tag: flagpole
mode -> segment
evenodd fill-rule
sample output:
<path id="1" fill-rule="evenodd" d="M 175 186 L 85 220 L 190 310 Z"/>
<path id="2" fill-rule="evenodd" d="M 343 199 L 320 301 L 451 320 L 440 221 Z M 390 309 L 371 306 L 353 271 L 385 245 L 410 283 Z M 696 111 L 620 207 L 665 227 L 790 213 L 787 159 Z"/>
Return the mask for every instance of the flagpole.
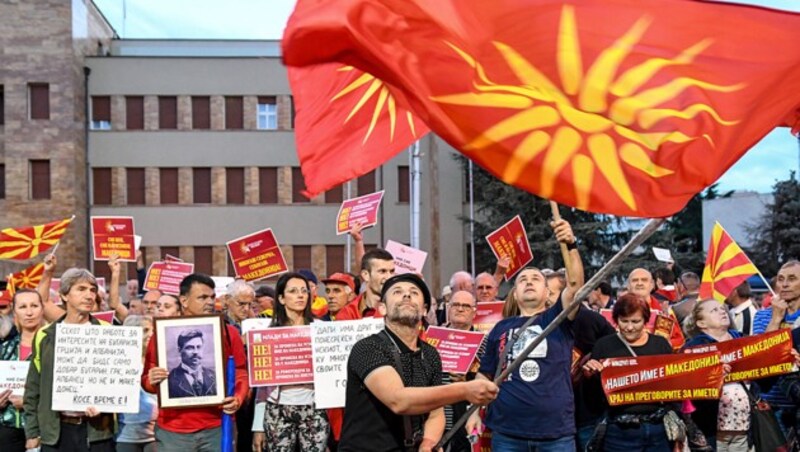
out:
<path id="1" fill-rule="evenodd" d="M 347 273 L 351 273 L 352 267 L 352 262 L 351 264 L 352 256 L 352 252 L 351 248 L 352 238 L 349 232 L 346 237 L 346 259 L 345 268 Z M 352 180 L 348 180 L 345 185 L 346 189 L 346 199 L 350 199 L 351 195 L 351 186 Z M 332 274 L 328 270 L 328 275 Z M 360 263 L 356 264 L 360 266 Z"/>
<path id="2" fill-rule="evenodd" d="M 665 222 L 666 218 L 652 219 L 636 234 L 588 281 L 578 290 L 569 306 L 565 309 L 537 336 L 528 345 L 507 368 L 494 379 L 494 383 L 500 386 L 503 381 L 527 359 L 529 354 L 555 329 L 563 322 L 572 311 L 576 309 L 595 287 L 609 276 L 632 252 L 657 231 L 660 226 Z M 481 407 L 474 404 L 465 414 L 460 417 L 446 433 L 433 450 L 440 448 L 449 442 L 452 438 L 463 426 L 471 415 Z M 535 317 L 530 317 L 526 324 L 517 333 L 521 335 L 523 330 L 530 325 Z"/>
<path id="3" fill-rule="evenodd" d="M 571 273 L 571 260 L 569 256 L 569 250 L 567 249 L 567 245 L 563 243 L 559 243 L 565 270 L 568 275 Z M 561 218 L 558 204 L 554 201 L 549 201 L 554 221 L 559 221 L 563 218 Z"/>
<path id="4" fill-rule="evenodd" d="M 470 237 L 470 268 L 473 279 L 476 275 L 475 262 L 476 260 L 475 253 L 474 224 L 474 195 L 473 172 L 473 164 L 472 160 L 468 160 L 468 175 L 469 197 L 469 217 L 470 221 L 469 225 Z"/>

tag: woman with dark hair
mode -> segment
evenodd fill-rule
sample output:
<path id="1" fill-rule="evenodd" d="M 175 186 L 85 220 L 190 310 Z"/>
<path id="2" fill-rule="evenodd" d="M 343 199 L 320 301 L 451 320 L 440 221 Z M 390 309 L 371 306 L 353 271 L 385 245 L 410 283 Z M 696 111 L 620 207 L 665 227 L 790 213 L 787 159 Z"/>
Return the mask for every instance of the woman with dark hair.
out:
<path id="1" fill-rule="evenodd" d="M 299 450 L 306 452 L 322 452 L 326 449 L 329 427 L 326 411 L 314 407 L 314 390 L 311 384 L 259 388 L 258 401 L 266 400 L 266 407 L 262 406 L 256 408 L 256 416 L 264 412 L 264 432 L 254 432 L 254 450 L 260 451 L 265 442 L 271 452 L 292 452 Z M 307 279 L 299 273 L 286 273 L 280 277 L 276 285 L 276 297 L 271 327 L 288 327 L 309 325 L 313 320 L 311 309 L 309 284 Z"/>
<path id="2" fill-rule="evenodd" d="M 602 360 L 609 358 L 669 354 L 673 352 L 669 342 L 663 337 L 651 334 L 645 329 L 651 314 L 647 300 L 629 292 L 619 298 L 612 309 L 612 318 L 617 324 L 618 330 L 617 334 L 604 337 L 598 340 L 592 351 L 592 358 L 583 367 L 585 375 L 594 377 L 599 384 L 599 375 L 603 368 Z M 668 440 L 664 424 L 664 417 L 676 409 L 672 404 L 654 403 L 607 407 L 607 426 L 604 441 L 604 450 L 608 452 L 662 451 L 667 452 L 672 451 L 672 443 Z"/>

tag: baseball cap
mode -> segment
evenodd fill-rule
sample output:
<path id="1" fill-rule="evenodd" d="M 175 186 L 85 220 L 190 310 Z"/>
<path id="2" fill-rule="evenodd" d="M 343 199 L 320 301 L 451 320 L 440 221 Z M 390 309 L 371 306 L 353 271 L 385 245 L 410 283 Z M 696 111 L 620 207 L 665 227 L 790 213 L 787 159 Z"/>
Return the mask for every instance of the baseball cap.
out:
<path id="1" fill-rule="evenodd" d="M 425 282 L 417 275 L 413 273 L 404 273 L 402 274 L 397 274 L 387 279 L 383 286 L 381 293 L 381 300 L 384 300 L 386 294 L 392 286 L 400 282 L 409 282 L 417 286 L 422 292 L 425 305 L 431 303 L 431 294 Z"/>
<path id="2" fill-rule="evenodd" d="M 0 292 L 0 307 L 5 307 L 9 306 L 12 302 L 12 297 L 9 291 L 7 290 L 3 290 L 1 291 Z"/>
<path id="3" fill-rule="evenodd" d="M 325 284 L 332 283 L 346 284 L 352 291 L 355 291 L 355 283 L 353 279 L 350 275 L 341 272 L 337 272 L 330 275 L 326 278 L 321 281 Z"/>
<path id="4" fill-rule="evenodd" d="M 266 296 L 270 298 L 275 299 L 276 298 L 275 289 L 269 286 L 261 286 L 256 289 L 255 295 L 256 293 L 256 298 L 260 298 Z"/>
<path id="5" fill-rule="evenodd" d="M 452 294 L 452 290 L 450 286 L 448 285 L 447 285 L 443 287 L 441 292 L 443 297 L 444 296 L 450 295 Z"/>
<path id="6" fill-rule="evenodd" d="M 316 284 L 314 285 L 318 284 L 318 280 L 316 276 L 311 270 L 307 269 L 299 269 L 301 270 L 296 271 L 310 282 Z"/>

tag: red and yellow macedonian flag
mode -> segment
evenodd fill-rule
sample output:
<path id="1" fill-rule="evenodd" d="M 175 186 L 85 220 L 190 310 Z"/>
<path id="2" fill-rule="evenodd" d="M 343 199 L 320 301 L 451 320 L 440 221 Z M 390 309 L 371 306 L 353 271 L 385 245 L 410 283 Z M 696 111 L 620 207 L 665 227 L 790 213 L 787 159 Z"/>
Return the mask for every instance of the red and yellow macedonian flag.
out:
<path id="1" fill-rule="evenodd" d="M 289 68 L 288 72 L 296 107 L 296 117 L 295 122 L 297 151 L 306 186 L 305 194 L 311 198 L 342 183 L 367 173 L 392 157 L 429 131 L 427 127 L 405 107 L 405 101 L 401 94 L 393 95 L 380 80 L 358 69 L 334 63 L 305 68 Z"/>
<path id="2" fill-rule="evenodd" d="M 705 267 L 703 273 L 699 295 L 701 299 L 707 299 L 714 298 L 722 303 L 732 291 L 751 276 L 757 274 L 758 270 L 743 251 L 717 221 L 713 229 Z"/>
<path id="3" fill-rule="evenodd" d="M 7 228 L 0 231 L 0 259 L 4 259 L 23 260 L 30 259 L 49 249 L 59 241 L 74 218 L 74 217 L 45 224 L 16 229 L 12 228 Z"/>
<path id="4" fill-rule="evenodd" d="M 19 272 L 9 276 L 8 281 L 8 288 L 13 296 L 16 290 L 23 289 L 36 289 L 43 276 L 44 270 L 44 263 L 38 263 Z"/>
<path id="5" fill-rule="evenodd" d="M 546 198 L 594 212 L 649 217 L 670 215 L 680 210 L 692 196 L 715 181 L 755 143 L 777 125 L 798 119 L 800 92 L 800 14 L 742 5 L 682 0 L 342 0 L 299 0 L 285 31 L 282 49 L 286 65 L 306 68 L 335 61 L 368 72 L 383 81 L 389 95 L 404 96 L 410 109 L 441 137 L 502 180 Z M 337 115 L 346 114 L 331 102 L 318 114 Z"/>

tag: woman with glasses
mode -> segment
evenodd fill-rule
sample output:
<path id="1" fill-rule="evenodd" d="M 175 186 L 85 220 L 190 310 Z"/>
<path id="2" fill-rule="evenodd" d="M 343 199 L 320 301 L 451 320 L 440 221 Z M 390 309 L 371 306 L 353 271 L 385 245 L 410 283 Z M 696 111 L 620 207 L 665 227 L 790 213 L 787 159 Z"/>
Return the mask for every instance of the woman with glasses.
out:
<path id="1" fill-rule="evenodd" d="M 266 400 L 266 406 L 259 402 L 256 411 L 256 416 L 264 412 L 264 432 L 254 432 L 253 446 L 257 452 L 263 449 L 265 441 L 270 452 L 292 452 L 299 450 L 306 452 L 323 452 L 326 448 L 329 426 L 325 410 L 316 409 L 314 403 L 314 390 L 311 384 L 259 388 L 258 401 Z M 276 302 L 274 308 L 273 320 L 270 327 L 308 326 L 312 321 L 309 284 L 307 279 L 298 273 L 288 273 L 281 276 L 276 285 Z"/>

